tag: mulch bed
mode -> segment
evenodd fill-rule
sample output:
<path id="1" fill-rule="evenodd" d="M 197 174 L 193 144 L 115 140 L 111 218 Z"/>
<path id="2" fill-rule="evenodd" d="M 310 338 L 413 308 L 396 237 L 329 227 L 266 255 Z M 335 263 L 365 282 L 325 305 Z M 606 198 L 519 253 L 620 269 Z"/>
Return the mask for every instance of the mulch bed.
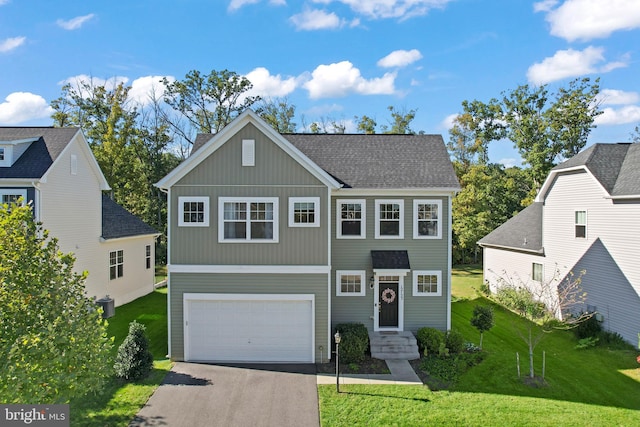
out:
<path id="1" fill-rule="evenodd" d="M 364 361 L 356 364 L 354 363 L 349 364 L 340 362 L 340 374 L 389 374 L 390 372 L 384 360 L 372 358 L 368 355 L 366 355 Z M 320 364 L 316 364 L 316 369 L 318 373 L 330 373 L 335 374 L 335 358 L 328 363 Z"/>

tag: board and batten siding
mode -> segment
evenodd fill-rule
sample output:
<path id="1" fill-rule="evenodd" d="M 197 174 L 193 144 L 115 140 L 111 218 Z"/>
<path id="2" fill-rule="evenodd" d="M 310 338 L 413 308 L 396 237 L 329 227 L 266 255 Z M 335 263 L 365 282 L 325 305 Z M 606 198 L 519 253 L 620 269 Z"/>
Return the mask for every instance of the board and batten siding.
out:
<path id="1" fill-rule="evenodd" d="M 169 313 L 171 318 L 170 341 L 170 353 L 172 360 L 184 360 L 184 333 L 183 294 L 188 293 L 220 293 L 243 294 L 315 294 L 315 330 L 314 345 L 317 362 L 326 362 L 328 357 L 327 350 L 330 346 L 328 326 L 328 310 L 327 287 L 328 279 L 326 274 L 224 274 L 202 273 L 170 273 L 169 278 L 170 293 L 169 306 Z M 212 329 L 217 326 L 211 325 Z"/>
<path id="2" fill-rule="evenodd" d="M 373 274 L 371 250 L 407 250 L 411 269 L 404 278 L 404 330 L 416 331 L 421 327 L 427 326 L 446 330 L 448 305 L 447 297 L 450 285 L 448 252 L 449 246 L 449 202 L 448 197 L 427 195 L 421 196 L 360 196 L 349 194 L 349 196 L 333 196 L 332 201 L 331 217 L 332 225 L 332 284 L 331 288 L 332 302 L 332 327 L 339 323 L 348 322 L 361 322 L 371 331 L 374 327 L 374 307 L 377 297 L 374 289 L 369 288 L 369 279 Z M 339 199 L 366 199 L 366 239 L 342 239 L 336 237 L 336 206 Z M 375 239 L 375 200 L 382 199 L 404 199 L 404 239 Z M 414 199 L 442 200 L 442 233 L 440 239 L 413 239 L 414 214 L 413 207 Z M 336 270 L 365 270 L 365 296 L 336 296 L 336 274 Z M 413 296 L 413 270 L 436 270 L 442 273 L 442 289 L 441 296 Z"/>
<path id="3" fill-rule="evenodd" d="M 229 265 L 237 264 L 250 265 L 328 265 L 328 224 L 326 218 L 326 208 L 328 201 L 328 190 L 326 186 L 252 125 L 248 124 L 211 155 L 192 170 L 170 189 L 170 207 L 172 214 L 170 220 L 170 264 Z M 219 197 L 261 197 L 278 199 L 278 243 L 265 242 L 219 243 Z M 209 227 L 178 227 L 178 201 L 181 196 L 209 196 Z M 288 227 L 289 197 L 318 197 L 320 201 L 319 215 L 321 219 L 319 227 Z M 255 139 L 255 166 L 242 166 L 242 139 Z"/>

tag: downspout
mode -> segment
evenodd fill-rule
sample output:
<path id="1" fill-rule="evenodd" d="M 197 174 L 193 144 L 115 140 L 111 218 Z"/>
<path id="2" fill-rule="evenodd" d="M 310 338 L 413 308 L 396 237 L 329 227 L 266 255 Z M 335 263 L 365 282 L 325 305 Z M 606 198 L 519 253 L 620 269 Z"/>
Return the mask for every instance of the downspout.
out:
<path id="1" fill-rule="evenodd" d="M 447 266 L 448 270 L 447 274 L 448 278 L 447 303 L 447 330 L 451 330 L 451 314 L 452 292 L 452 200 L 454 193 L 451 193 L 448 197 L 448 264 Z"/>
<path id="2" fill-rule="evenodd" d="M 36 181 L 32 181 L 32 183 L 31 183 L 34 188 L 35 192 L 34 198 L 35 210 L 34 215 L 37 223 L 41 221 L 41 194 L 40 189 L 39 187 L 40 183 Z"/>

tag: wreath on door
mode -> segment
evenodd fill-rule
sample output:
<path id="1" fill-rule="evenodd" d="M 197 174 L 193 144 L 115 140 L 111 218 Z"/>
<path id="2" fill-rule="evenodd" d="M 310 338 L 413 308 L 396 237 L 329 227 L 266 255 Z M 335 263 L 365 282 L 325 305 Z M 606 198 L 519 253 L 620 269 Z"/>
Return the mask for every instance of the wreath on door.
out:
<path id="1" fill-rule="evenodd" d="M 388 304 L 390 304 L 395 300 L 396 296 L 396 294 L 394 290 L 390 288 L 386 288 L 382 293 L 381 297 L 384 302 Z"/>

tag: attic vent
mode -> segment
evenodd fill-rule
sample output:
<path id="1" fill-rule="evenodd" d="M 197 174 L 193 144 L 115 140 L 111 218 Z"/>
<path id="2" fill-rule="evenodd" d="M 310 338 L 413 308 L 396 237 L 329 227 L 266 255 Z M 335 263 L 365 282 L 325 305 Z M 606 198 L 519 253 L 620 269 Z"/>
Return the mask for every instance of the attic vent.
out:
<path id="1" fill-rule="evenodd" d="M 70 162 L 71 171 L 70 169 L 71 175 L 77 175 L 77 169 L 78 165 L 77 160 L 77 155 L 73 154 L 72 154 L 70 158 L 71 164 Z"/>
<path id="2" fill-rule="evenodd" d="M 255 140 L 250 140 L 242 140 L 242 166 L 255 166 Z"/>

